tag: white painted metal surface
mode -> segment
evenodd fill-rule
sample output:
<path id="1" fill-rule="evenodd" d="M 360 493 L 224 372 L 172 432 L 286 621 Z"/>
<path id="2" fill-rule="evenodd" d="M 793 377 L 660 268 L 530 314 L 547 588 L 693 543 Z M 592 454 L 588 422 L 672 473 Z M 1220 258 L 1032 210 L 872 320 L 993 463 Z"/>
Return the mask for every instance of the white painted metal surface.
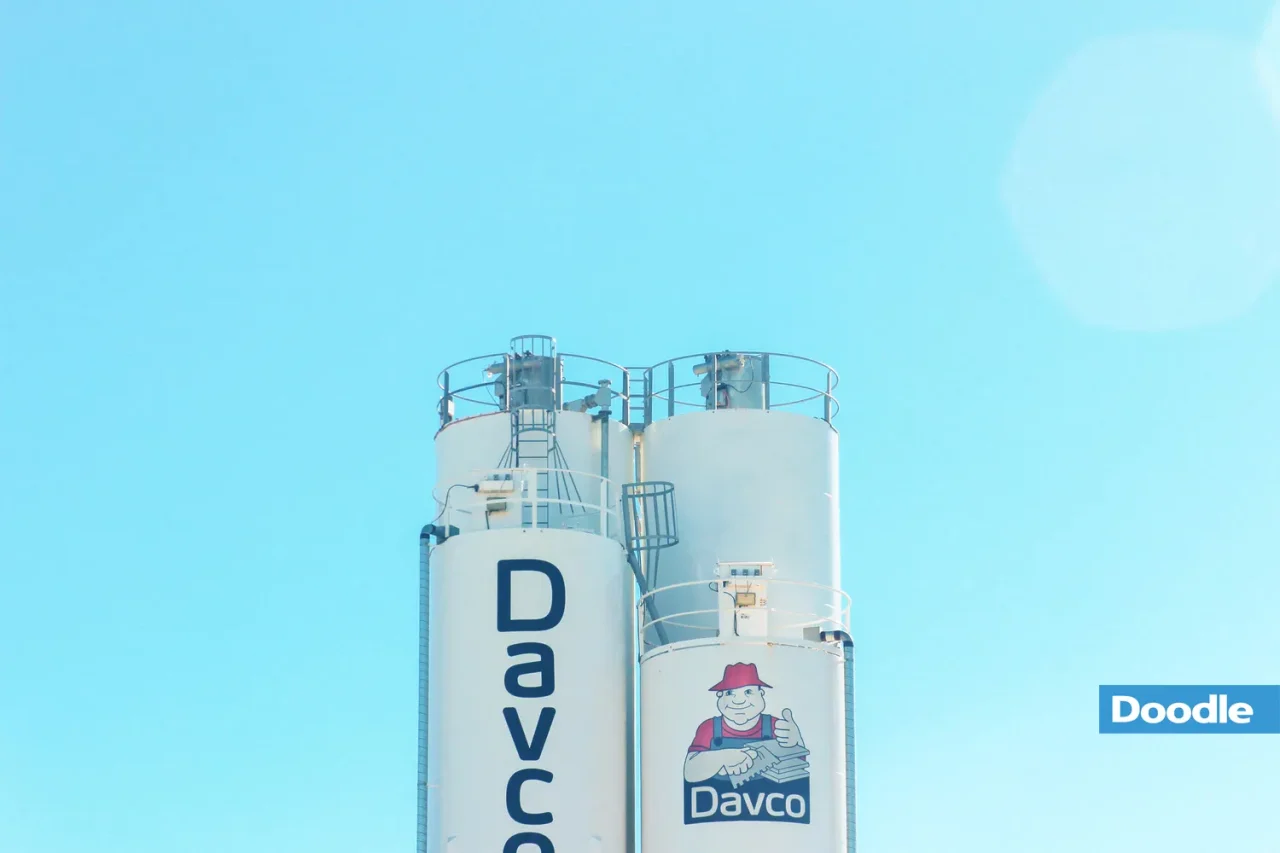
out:
<path id="1" fill-rule="evenodd" d="M 551 529 L 503 529 L 461 534 L 435 547 L 432 554 L 431 693 L 429 849 L 434 853 L 532 853 L 536 851 L 600 851 L 618 853 L 628 850 L 628 700 L 633 669 L 633 579 L 619 542 L 585 532 Z M 563 578 L 563 615 L 542 631 L 534 622 L 503 626 L 502 578 L 511 561 L 545 561 Z M 552 580 L 526 562 L 510 573 L 510 618 L 535 621 L 556 612 Z M 510 667 L 530 664 L 517 680 Z M 512 696 L 513 688 L 541 695 Z M 546 670 L 533 671 L 540 660 Z"/>
<path id="2" fill-rule="evenodd" d="M 655 587 L 702 580 L 666 597 L 661 606 L 664 612 L 703 611 L 716 608 L 717 591 L 710 587 L 720 562 L 772 562 L 777 579 L 809 582 L 838 590 L 840 578 L 837 433 L 824 421 L 789 412 L 740 409 L 688 413 L 649 424 L 642 438 L 642 479 L 669 481 L 675 485 L 680 542 L 661 555 Z M 798 602 L 790 589 L 779 588 L 770 601 L 777 612 L 773 627 L 784 635 L 798 633 L 803 625 L 787 616 L 785 611 L 813 611 L 811 596 L 803 592 Z M 674 626 L 668 631 L 671 641 L 697 638 L 705 633 Z M 834 593 L 828 604 L 833 615 L 842 605 Z"/>
<path id="3" fill-rule="evenodd" d="M 505 411 L 458 420 L 444 427 L 436 436 L 436 484 L 433 492 L 438 512 L 451 486 L 476 484 L 478 472 L 491 470 L 500 465 L 511 441 L 511 415 Z M 556 416 L 557 442 L 565 462 L 554 467 L 598 476 L 600 471 L 600 424 L 592 421 L 592 414 L 561 411 Z M 633 440 L 630 428 L 612 419 L 609 423 L 609 479 L 617 484 L 631 481 L 633 470 Z M 576 484 L 584 502 L 595 502 L 598 497 L 598 482 L 583 482 Z M 454 489 L 453 496 L 457 498 L 459 489 Z"/>
<path id="4" fill-rule="evenodd" d="M 641 662 L 641 714 L 642 836 L 645 850 L 654 853 L 773 853 L 784 850 L 841 853 L 846 849 L 845 744 L 840 647 L 822 643 L 711 640 L 673 644 L 648 653 Z"/>

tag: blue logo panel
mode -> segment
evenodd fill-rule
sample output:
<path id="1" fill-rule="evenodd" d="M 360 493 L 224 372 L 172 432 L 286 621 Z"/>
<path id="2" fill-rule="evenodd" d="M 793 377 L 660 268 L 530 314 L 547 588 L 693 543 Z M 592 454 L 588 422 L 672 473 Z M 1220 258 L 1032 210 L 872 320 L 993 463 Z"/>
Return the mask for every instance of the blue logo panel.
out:
<path id="1" fill-rule="evenodd" d="M 1099 689 L 1099 733 L 1192 734 L 1280 734 L 1280 685 L 1219 685 L 1215 686 L 1127 685 L 1102 685 Z"/>

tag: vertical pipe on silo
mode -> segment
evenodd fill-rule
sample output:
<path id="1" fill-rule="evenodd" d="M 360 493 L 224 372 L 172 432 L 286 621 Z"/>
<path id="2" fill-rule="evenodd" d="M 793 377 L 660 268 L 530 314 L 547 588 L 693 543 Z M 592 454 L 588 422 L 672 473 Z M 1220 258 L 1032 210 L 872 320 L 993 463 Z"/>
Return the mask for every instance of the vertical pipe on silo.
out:
<path id="1" fill-rule="evenodd" d="M 512 389 L 511 380 L 511 372 L 513 364 L 513 360 L 511 354 L 504 354 L 504 411 L 512 411 L 511 393 Z"/>
<path id="2" fill-rule="evenodd" d="M 637 721 L 639 715 L 641 686 L 638 661 L 643 645 L 638 633 L 641 621 L 636 607 L 632 611 L 636 630 L 631 631 L 628 645 L 629 665 L 632 669 L 632 677 L 628 680 L 629 694 L 627 704 L 628 741 L 627 764 L 627 815 L 628 829 L 626 853 L 635 853 L 640 847 L 638 813 L 642 810 L 640 801 L 642 781 L 638 779 L 639 772 L 636 755 L 640 754 L 642 733 Z"/>
<path id="3" fill-rule="evenodd" d="M 608 512 L 611 495 L 609 479 L 609 431 L 608 427 L 610 411 L 607 402 L 599 414 L 601 455 L 600 472 L 601 481 L 600 490 L 600 534 L 607 537 L 610 535 Z"/>
<path id="4" fill-rule="evenodd" d="M 845 661 L 846 709 L 846 760 L 847 808 L 849 829 L 848 846 L 848 853 L 856 853 L 857 845 L 856 797 L 855 724 L 855 648 L 851 638 L 847 638 Z"/>
<path id="5" fill-rule="evenodd" d="M 627 828 L 625 853 L 637 853 L 637 818 L 638 804 L 637 759 L 640 733 L 637 725 L 638 695 L 638 679 L 637 652 L 635 644 L 635 630 L 628 632 L 628 640 L 626 646 L 628 665 L 630 669 L 630 676 L 627 680 L 626 715 L 626 807 L 625 811 Z M 633 607 L 631 611 L 633 619 L 637 609 Z"/>
<path id="6" fill-rule="evenodd" d="M 425 525 L 420 534 L 420 638 L 418 747 L 417 834 L 417 853 L 428 853 L 428 717 L 430 629 L 430 537 L 435 529 L 433 525 Z"/>
<path id="7" fill-rule="evenodd" d="M 675 413 L 675 366 L 674 361 L 668 363 L 668 417 L 673 417 Z"/>
<path id="8" fill-rule="evenodd" d="M 712 356 L 713 364 L 711 375 L 712 405 L 713 412 L 718 409 L 719 386 L 720 380 L 720 366 L 718 354 Z"/>
<path id="9" fill-rule="evenodd" d="M 761 362 L 762 368 L 761 375 L 763 402 L 763 407 L 765 411 L 769 411 L 771 406 L 771 396 L 770 385 L 771 381 L 770 370 L 770 353 L 763 353 Z"/>
<path id="10" fill-rule="evenodd" d="M 442 373 L 442 395 L 438 413 L 440 418 L 440 423 L 441 429 L 449 423 L 451 419 L 449 412 L 452 399 L 450 392 L 450 377 L 447 370 Z"/>
<path id="11" fill-rule="evenodd" d="M 828 369 L 826 379 L 826 392 L 824 396 L 824 421 L 830 425 L 832 418 L 832 407 L 833 377 L 831 371 Z"/>
<path id="12" fill-rule="evenodd" d="M 652 368 L 647 368 L 644 372 L 642 382 L 643 404 L 643 417 L 642 426 L 646 426 L 653 421 L 652 401 L 653 372 Z"/>
<path id="13" fill-rule="evenodd" d="M 553 367 L 553 383 L 551 412 L 558 412 L 562 404 L 564 373 L 563 358 L 557 354 L 554 356 Z"/>
<path id="14" fill-rule="evenodd" d="M 631 391 L 630 374 L 628 370 L 623 369 L 622 376 L 623 383 L 621 397 L 624 403 L 622 421 L 623 425 L 630 426 L 631 414 Z"/>
<path id="15" fill-rule="evenodd" d="M 820 637 L 823 641 L 833 641 L 842 643 L 844 671 L 845 707 L 846 807 L 846 845 L 847 853 L 856 853 L 857 824 L 856 819 L 856 763 L 855 734 L 855 647 L 851 636 L 843 631 L 821 632 Z"/>

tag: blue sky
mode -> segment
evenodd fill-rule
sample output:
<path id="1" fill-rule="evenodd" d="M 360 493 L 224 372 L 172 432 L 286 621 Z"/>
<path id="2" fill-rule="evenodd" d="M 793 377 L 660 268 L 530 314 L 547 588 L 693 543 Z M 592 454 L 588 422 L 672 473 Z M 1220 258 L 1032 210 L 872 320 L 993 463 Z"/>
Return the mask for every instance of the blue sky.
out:
<path id="1" fill-rule="evenodd" d="M 557 334 L 563 349 L 636 364 L 723 346 L 806 353 L 840 369 L 844 573 L 859 640 L 860 839 L 867 853 L 1280 849 L 1274 738 L 1103 738 L 1095 733 L 1098 683 L 1280 683 L 1280 382 L 1280 294 L 1275 287 L 1280 133 L 1245 72 L 1271 4 L 1136 0 L 737 4 L 74 2 L 3 1 L 0 11 L 0 848 L 9 853 L 289 853 L 409 851 L 414 835 L 417 530 L 430 517 L 436 369 L 530 331 Z"/>

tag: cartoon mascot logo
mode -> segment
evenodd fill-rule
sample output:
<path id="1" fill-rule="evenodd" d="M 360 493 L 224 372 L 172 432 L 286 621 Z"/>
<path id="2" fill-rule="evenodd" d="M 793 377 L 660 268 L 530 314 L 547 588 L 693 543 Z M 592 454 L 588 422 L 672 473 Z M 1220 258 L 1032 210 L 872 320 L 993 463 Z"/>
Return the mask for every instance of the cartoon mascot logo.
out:
<path id="1" fill-rule="evenodd" d="M 773 688 L 761 680 L 755 664 L 737 663 L 726 666 L 722 679 L 709 689 L 715 693 L 718 715 L 704 721 L 698 727 L 684 762 L 684 824 L 732 821 L 759 821 L 809 823 L 809 755 L 791 709 L 786 708 L 779 718 L 766 713 L 766 692 Z"/>

